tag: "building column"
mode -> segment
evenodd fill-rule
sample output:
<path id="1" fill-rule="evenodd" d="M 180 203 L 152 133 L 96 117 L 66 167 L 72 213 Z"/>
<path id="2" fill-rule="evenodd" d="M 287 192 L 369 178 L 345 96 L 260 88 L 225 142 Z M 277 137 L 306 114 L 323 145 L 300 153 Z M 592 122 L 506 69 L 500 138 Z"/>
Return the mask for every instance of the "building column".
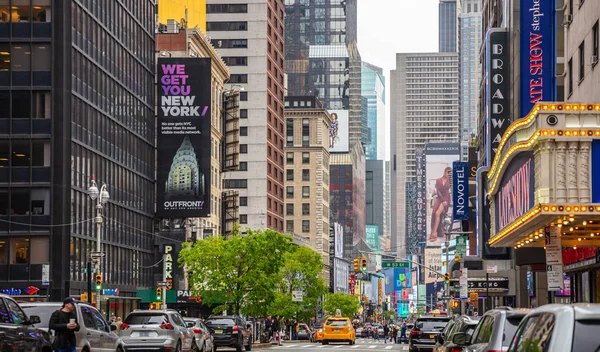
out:
<path id="1" fill-rule="evenodd" d="M 555 146 L 555 142 L 552 140 L 543 140 L 534 147 L 534 170 L 535 196 L 536 202 L 545 203 L 549 203 L 554 197 L 551 185 L 555 184 L 554 180 L 555 176 L 553 173 L 542 172 L 542 170 L 548 169 L 552 169 L 554 166 L 552 155 L 553 157 Z"/>
<path id="2" fill-rule="evenodd" d="M 579 175 L 579 199 L 582 204 L 591 202 L 590 174 L 590 159 L 591 141 L 582 141 L 578 144 L 580 145 L 579 156 L 579 163 L 578 167 Z"/>
<path id="3" fill-rule="evenodd" d="M 556 175 L 555 190 L 555 199 L 557 204 L 562 204 L 566 203 L 567 198 L 566 185 L 566 156 L 567 142 L 556 142 L 556 152 L 555 171 Z"/>
<path id="4" fill-rule="evenodd" d="M 567 199 L 568 203 L 579 203 L 578 184 L 578 175 L 579 171 L 578 166 L 578 151 L 579 143 L 575 141 L 576 142 L 568 142 L 568 152 L 567 175 Z"/>

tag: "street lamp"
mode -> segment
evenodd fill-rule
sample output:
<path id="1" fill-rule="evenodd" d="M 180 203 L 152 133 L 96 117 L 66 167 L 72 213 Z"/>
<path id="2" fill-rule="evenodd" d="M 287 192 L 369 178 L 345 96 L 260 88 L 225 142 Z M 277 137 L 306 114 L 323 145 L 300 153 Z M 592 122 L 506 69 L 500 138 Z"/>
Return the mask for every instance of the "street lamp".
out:
<path id="1" fill-rule="evenodd" d="M 103 220 L 101 214 L 102 208 L 103 210 L 103 205 L 107 203 L 110 197 L 109 193 L 108 193 L 106 184 L 103 183 L 99 191 L 94 176 L 92 176 L 91 185 L 88 190 L 88 194 L 93 201 L 96 201 L 96 217 L 93 219 L 96 224 L 96 233 L 97 237 L 96 246 L 96 250 L 97 254 L 91 258 L 95 261 L 95 271 L 96 275 L 101 274 L 101 260 L 102 256 L 101 243 L 101 231 Z M 100 308 L 100 289 L 97 293 L 97 300 L 98 304 L 97 307 Z M 91 301 L 91 294 L 89 291 L 88 293 Z"/>
<path id="2" fill-rule="evenodd" d="M 452 225 L 452 221 L 447 213 L 443 221 L 443 225 L 445 230 L 445 240 L 446 262 L 446 276 L 449 276 L 450 272 L 449 263 L 449 247 L 450 237 L 451 233 L 450 232 Z M 450 293 L 450 282 L 446 279 L 444 282 L 444 295 L 449 298 Z M 449 312 L 449 299 L 447 301 L 447 309 Z"/>

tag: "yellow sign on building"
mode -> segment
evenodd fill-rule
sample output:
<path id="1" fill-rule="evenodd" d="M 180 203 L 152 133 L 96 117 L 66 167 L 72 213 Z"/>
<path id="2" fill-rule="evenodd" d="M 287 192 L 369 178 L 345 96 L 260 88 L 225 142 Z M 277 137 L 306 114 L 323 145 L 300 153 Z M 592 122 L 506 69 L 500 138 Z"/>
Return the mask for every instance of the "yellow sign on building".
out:
<path id="1" fill-rule="evenodd" d="M 185 23 L 185 27 L 191 29 L 197 26 L 204 33 L 206 33 L 206 0 L 158 0 L 158 19 L 160 24 L 166 24 L 168 20 L 174 20 L 183 25 Z"/>

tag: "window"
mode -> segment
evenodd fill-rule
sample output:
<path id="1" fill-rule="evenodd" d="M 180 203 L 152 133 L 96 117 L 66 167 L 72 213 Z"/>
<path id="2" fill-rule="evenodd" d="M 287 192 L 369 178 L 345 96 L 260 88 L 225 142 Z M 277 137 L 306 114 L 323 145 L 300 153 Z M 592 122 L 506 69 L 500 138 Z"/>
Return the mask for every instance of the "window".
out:
<path id="1" fill-rule="evenodd" d="M 207 4 L 206 7 L 206 13 L 247 13 L 248 9 L 247 4 Z"/>
<path id="2" fill-rule="evenodd" d="M 5 305 L 3 300 L 1 298 L 0 300 L 0 323 L 6 324 L 10 324 L 11 322 L 9 318 L 8 310 Z"/>
<path id="3" fill-rule="evenodd" d="M 287 186 L 286 189 L 286 198 L 291 199 L 295 198 L 294 197 L 294 187 L 292 186 Z"/>
<path id="4" fill-rule="evenodd" d="M 308 146 L 309 144 L 309 119 L 303 119 L 302 122 L 302 145 L 304 146 Z"/>
<path id="5" fill-rule="evenodd" d="M 206 22 L 206 30 L 209 31 L 244 31 L 248 30 L 248 25 L 246 21 L 241 21 L 235 22 Z"/>
<path id="6" fill-rule="evenodd" d="M 302 172 L 302 181 L 310 181 L 310 170 L 308 169 L 303 169 Z"/>
<path id="7" fill-rule="evenodd" d="M 248 218 L 247 214 L 241 214 L 239 220 L 240 220 L 240 224 L 247 224 L 248 222 Z"/>
<path id="8" fill-rule="evenodd" d="M 31 257 L 30 264 L 44 264 L 50 262 L 49 253 L 49 237 L 36 237 L 38 236 L 30 238 L 30 259 Z"/>
<path id="9" fill-rule="evenodd" d="M 6 304 L 8 311 L 9 314 L 13 324 L 18 325 L 25 325 L 27 319 L 25 314 L 21 308 L 14 300 L 10 299 L 5 299 Z"/>
<path id="10" fill-rule="evenodd" d="M 302 155 L 302 163 L 305 164 L 309 164 L 310 162 L 310 153 L 308 152 L 303 152 Z"/>
<path id="11" fill-rule="evenodd" d="M 247 180 L 245 179 L 228 179 L 224 180 L 224 188 L 247 188 Z"/>
<path id="12" fill-rule="evenodd" d="M 240 92 L 240 101 L 248 101 L 248 92 Z M 246 114 L 247 116 L 247 111 L 246 109 L 242 109 L 241 111 L 240 109 L 240 118 L 241 116 L 241 112 L 242 110 L 246 110 Z"/>
<path id="13" fill-rule="evenodd" d="M 286 180 L 289 181 L 293 181 L 294 179 L 294 170 L 292 169 L 287 169 L 286 172 Z"/>
<path id="14" fill-rule="evenodd" d="M 294 123 L 293 119 L 287 119 L 286 122 L 286 146 L 289 146 L 287 147 L 293 146 L 293 137 L 294 132 L 293 123 Z"/>
<path id="15" fill-rule="evenodd" d="M 592 320 L 576 320 L 575 322 L 573 344 L 573 351 L 598 351 L 598 341 L 594 339 L 588 338 L 591 336 L 595 336 L 595 335 L 600 327 L 600 319 Z"/>
<path id="16" fill-rule="evenodd" d="M 294 215 L 294 204 L 286 204 L 286 215 Z"/>
<path id="17" fill-rule="evenodd" d="M 10 264 L 29 264 L 29 238 L 11 238 L 10 241 L 10 249 L 9 247 L 10 255 Z"/>
<path id="18" fill-rule="evenodd" d="M 585 76 L 585 41 L 583 41 L 579 47 L 579 82 L 583 81 Z"/>
<path id="19" fill-rule="evenodd" d="M 243 154 L 247 154 L 248 152 L 248 145 L 246 144 L 240 144 L 240 153 Z"/>
<path id="20" fill-rule="evenodd" d="M 307 233 L 310 232 L 310 221 L 308 220 L 302 220 L 302 231 L 303 233 Z"/>
<path id="21" fill-rule="evenodd" d="M 246 162 L 240 162 L 239 165 L 239 171 L 247 171 L 248 169 L 248 163 Z"/>
<path id="22" fill-rule="evenodd" d="M 248 197 L 241 197 L 239 198 L 240 202 L 240 206 L 247 206 L 248 204 Z"/>
<path id="23" fill-rule="evenodd" d="M 228 83 L 248 83 L 248 75 L 246 74 L 231 74 L 230 78 Z"/>
<path id="24" fill-rule="evenodd" d="M 294 221 L 292 220 L 287 220 L 286 223 L 286 232 L 290 233 L 294 233 Z"/>
<path id="25" fill-rule="evenodd" d="M 593 29 L 593 39 L 592 37 L 593 43 L 592 42 L 593 47 L 593 51 L 592 55 L 595 56 L 596 60 L 591 65 L 595 65 L 598 61 L 600 41 L 599 32 L 599 22 L 597 21 L 594 26 Z"/>
<path id="26" fill-rule="evenodd" d="M 245 119 L 248 118 L 248 109 L 240 109 L 240 117 L 241 119 Z"/>
<path id="27" fill-rule="evenodd" d="M 304 198 L 306 198 L 310 197 L 310 186 L 303 186 L 302 189 L 302 197 Z"/>
<path id="28" fill-rule="evenodd" d="M 310 215 L 310 203 L 303 203 L 302 206 L 302 215 Z"/>
<path id="29" fill-rule="evenodd" d="M 510 346 L 509 351 L 516 352 L 538 351 L 545 352 L 549 350 L 549 346 L 555 324 L 555 318 L 553 314 L 549 313 L 544 313 L 546 314 L 534 315 L 526 318 L 526 321 L 522 322 L 519 327 Z"/>
<path id="30" fill-rule="evenodd" d="M 222 58 L 228 66 L 246 66 L 248 65 L 248 61 L 247 57 L 222 57 Z"/>
<path id="31" fill-rule="evenodd" d="M 247 48 L 248 42 L 247 44 L 247 39 L 213 39 L 212 41 L 211 39 L 211 44 L 216 48 Z"/>
<path id="32" fill-rule="evenodd" d="M 570 96 L 573 92 L 573 71 L 572 58 L 568 63 L 568 95 Z"/>
<path id="33" fill-rule="evenodd" d="M 485 343 L 489 343 L 495 319 L 491 316 L 487 316 L 480 322 L 474 334 L 475 337 L 472 343 L 474 344 Z"/>
<path id="34" fill-rule="evenodd" d="M 292 152 L 287 152 L 286 155 L 286 163 L 289 164 L 293 164 L 294 162 L 294 153 Z"/>
<path id="35" fill-rule="evenodd" d="M 240 127 L 240 136 L 248 136 L 248 127 L 242 126 L 244 127 Z"/>

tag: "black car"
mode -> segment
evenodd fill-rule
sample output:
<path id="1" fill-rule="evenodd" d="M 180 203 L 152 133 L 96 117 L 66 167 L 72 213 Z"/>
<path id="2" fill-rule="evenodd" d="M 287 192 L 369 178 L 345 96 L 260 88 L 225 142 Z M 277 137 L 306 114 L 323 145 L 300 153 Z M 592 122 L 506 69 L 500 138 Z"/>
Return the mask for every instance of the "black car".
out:
<path id="1" fill-rule="evenodd" d="M 0 294 L 0 351 L 21 351 L 44 352 L 52 352 L 49 333 L 35 327 L 34 324 L 39 323 L 41 319 L 37 316 L 28 317 L 15 300 L 8 296 Z"/>
<path id="2" fill-rule="evenodd" d="M 437 337 L 446 326 L 451 319 L 446 315 L 426 315 L 420 317 L 416 320 L 413 328 L 410 332 L 409 341 L 409 351 L 432 351 L 435 345 Z"/>
<path id="3" fill-rule="evenodd" d="M 252 343 L 251 342 L 251 324 L 246 323 L 242 318 L 234 316 L 211 316 L 206 321 L 206 325 L 211 331 L 214 337 L 214 344 L 215 348 L 220 347 L 234 347 L 239 352 L 241 351 L 244 346 L 246 351 L 250 351 Z"/>

